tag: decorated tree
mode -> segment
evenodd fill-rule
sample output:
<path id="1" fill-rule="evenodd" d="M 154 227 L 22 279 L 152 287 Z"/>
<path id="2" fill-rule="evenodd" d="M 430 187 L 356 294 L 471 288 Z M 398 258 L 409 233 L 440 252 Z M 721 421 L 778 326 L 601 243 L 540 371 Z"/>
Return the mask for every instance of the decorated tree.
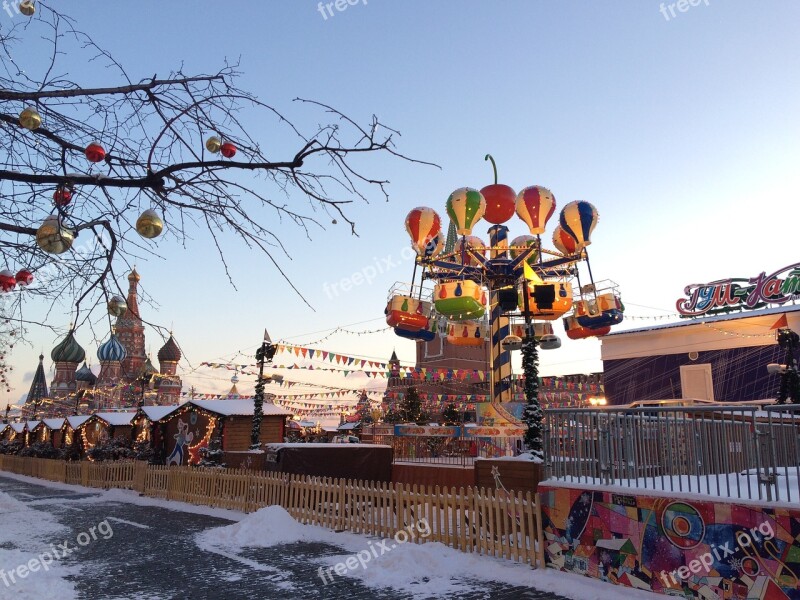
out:
<path id="1" fill-rule="evenodd" d="M 527 427 L 524 440 L 534 459 L 544 460 L 542 427 L 543 413 L 538 400 L 538 355 L 536 349 L 536 341 L 534 335 L 529 335 L 524 338 L 522 346 L 522 366 L 525 379 L 524 389 L 526 404 L 523 415 L 523 421 Z"/>
<path id="2" fill-rule="evenodd" d="M 371 404 L 366 392 L 367 391 L 362 391 L 356 406 L 356 415 L 359 422 L 363 425 L 367 425 L 373 423 L 372 410 Z"/>
<path id="3" fill-rule="evenodd" d="M 445 408 L 442 413 L 442 417 L 444 425 L 454 426 L 455 425 L 460 425 L 463 421 L 461 412 L 457 408 L 454 404 L 450 403 Z"/>
<path id="4" fill-rule="evenodd" d="M 403 415 L 397 411 L 393 408 L 389 408 L 386 412 L 384 416 L 383 421 L 390 424 L 401 423 L 403 422 Z"/>
<path id="5" fill-rule="evenodd" d="M 427 424 L 430 420 L 430 416 L 423 410 L 421 400 L 415 387 L 409 387 L 399 407 L 399 413 L 401 417 L 401 422 L 423 424 Z"/>
<path id="6" fill-rule="evenodd" d="M 3 290 L 25 292 L 2 295 L 1 317 L 19 316 L 26 298 L 71 299 L 75 327 L 86 321 L 92 308 L 123 292 L 115 280 L 139 257 L 160 256 L 159 242 L 166 237 L 182 243 L 204 238 L 216 249 L 228 274 L 223 246 L 232 238 L 264 256 L 293 289 L 290 276 L 281 265 L 289 255 L 280 238 L 297 234 L 286 227 L 293 224 L 304 236 L 339 222 L 355 234 L 357 226 L 345 210 L 352 202 L 367 201 L 371 194 L 388 199 L 386 181 L 363 171 L 363 161 L 375 153 L 411 161 L 394 148 L 395 132 L 374 117 L 362 125 L 332 107 L 313 100 L 295 99 L 298 107 L 315 126 L 306 130 L 292 122 L 277 109 L 237 86 L 238 64 L 227 64 L 209 74 L 189 74 L 179 69 L 164 75 L 129 72 L 66 15 L 38 0 L 20 17 L 0 28 L 0 232 L 0 250 L 9 271 L 2 273 Z M 82 79 L 103 82 L 90 87 L 72 79 L 69 71 L 80 69 Z M 270 132 L 259 140 L 252 132 L 262 127 Z"/>

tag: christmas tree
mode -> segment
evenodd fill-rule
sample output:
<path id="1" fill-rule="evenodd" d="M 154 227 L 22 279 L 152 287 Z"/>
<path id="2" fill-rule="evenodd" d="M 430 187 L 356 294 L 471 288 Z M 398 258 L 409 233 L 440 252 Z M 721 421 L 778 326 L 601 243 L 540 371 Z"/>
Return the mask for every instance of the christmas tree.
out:
<path id="1" fill-rule="evenodd" d="M 543 413 L 538 400 L 538 363 L 537 344 L 534 335 L 526 335 L 523 341 L 522 350 L 522 365 L 525 378 L 525 384 L 524 388 L 526 405 L 523 416 L 523 420 L 527 427 L 525 438 L 525 443 L 535 460 L 544 460 L 542 427 Z"/>

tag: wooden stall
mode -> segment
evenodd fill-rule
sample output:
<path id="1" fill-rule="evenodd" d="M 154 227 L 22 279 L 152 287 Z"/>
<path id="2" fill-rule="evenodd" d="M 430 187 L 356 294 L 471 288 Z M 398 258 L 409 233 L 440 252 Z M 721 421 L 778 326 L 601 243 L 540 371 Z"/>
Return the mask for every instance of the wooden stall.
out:
<path id="1" fill-rule="evenodd" d="M 250 449 L 253 418 L 253 401 L 249 399 L 231 399 L 227 400 L 193 400 L 184 404 L 159 421 L 164 424 L 163 437 L 166 443 L 165 465 L 182 465 L 199 463 L 202 457 L 201 449 L 207 447 L 213 438 L 221 439 L 223 452 L 242 452 Z M 285 434 L 285 419 L 290 416 L 290 412 L 267 401 L 263 405 L 263 414 L 260 437 L 261 444 L 282 442 Z"/>

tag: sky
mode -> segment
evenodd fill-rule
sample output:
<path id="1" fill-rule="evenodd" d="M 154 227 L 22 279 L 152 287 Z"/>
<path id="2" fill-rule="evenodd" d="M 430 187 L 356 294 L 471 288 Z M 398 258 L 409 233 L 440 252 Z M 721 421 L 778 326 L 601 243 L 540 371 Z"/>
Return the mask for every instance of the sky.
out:
<path id="1" fill-rule="evenodd" d="M 208 236 L 199 232 L 183 247 L 168 238 L 158 242 L 163 259 L 137 263 L 143 289 L 158 305 L 141 305 L 142 317 L 172 329 L 185 354 L 179 370 L 199 392 L 216 393 L 229 389 L 231 372 L 198 368 L 202 361 L 249 363 L 266 327 L 273 339 L 307 346 L 341 326 L 354 333 L 336 333 L 312 347 L 384 362 L 394 349 L 404 364 L 414 363 L 414 344 L 387 331 L 383 313 L 389 289 L 397 282 L 410 283 L 412 269 L 403 219 L 412 207 L 428 205 L 444 216 L 447 196 L 458 187 L 483 187 L 494 180 L 485 153 L 497 160 L 500 181 L 517 190 L 539 184 L 552 190 L 559 209 L 571 200 L 588 200 L 601 215 L 589 249 L 594 280 L 610 279 L 619 284 L 627 318 L 617 329 L 645 326 L 675 316 L 675 304 L 688 284 L 775 271 L 799 260 L 794 229 L 800 180 L 800 41 L 796 34 L 800 4 L 790 1 L 704 0 L 680 13 L 676 4 L 644 0 L 606 2 L 364 0 L 328 10 L 309 0 L 217 2 L 106 2 L 83 0 L 58 3 L 135 77 L 150 77 L 182 66 L 184 73 L 215 71 L 227 60 L 240 60 L 240 86 L 289 115 L 302 130 L 311 131 L 320 117 L 293 102 L 298 96 L 324 102 L 365 123 L 374 114 L 402 134 L 395 142 L 402 153 L 440 166 L 412 164 L 386 156 L 363 162 L 366 172 L 390 180 L 388 203 L 374 190 L 369 203 L 355 202 L 348 214 L 357 222 L 357 238 L 345 227 L 327 222 L 308 239 L 295 227 L 279 225 L 292 258 L 280 263 L 313 307 L 306 306 L 265 260 L 229 238 L 224 247 L 236 289 L 230 285 Z M 597 340 L 569 341 L 557 323 L 563 348 L 539 353 L 542 375 L 595 372 L 603 369 Z M 51 331 L 29 327 L 26 343 L 14 347 L 11 403 L 26 393 L 41 349 L 51 378 L 49 351 L 58 340 Z M 297 149 L 274 130 L 277 124 L 258 117 L 252 124 L 252 134 L 277 155 L 292 156 Z M 325 383 L 344 388 L 379 387 L 384 381 L 327 376 Z M 341 292 L 341 281 L 383 265 L 375 279 Z M 80 329 L 76 335 L 97 370 L 96 339 Z M 49 320 L 67 327 L 69 305 L 51 310 Z M 528 231 L 516 216 L 508 224 L 511 238 Z M 148 330 L 148 346 L 154 358 L 163 341 Z M 473 232 L 485 239 L 488 223 L 480 222 Z M 0 26 L 21 17 L 0 12 Z M 240 392 L 252 391 L 252 382 L 242 376 Z M 276 363 L 297 362 L 296 358 L 278 355 Z"/>

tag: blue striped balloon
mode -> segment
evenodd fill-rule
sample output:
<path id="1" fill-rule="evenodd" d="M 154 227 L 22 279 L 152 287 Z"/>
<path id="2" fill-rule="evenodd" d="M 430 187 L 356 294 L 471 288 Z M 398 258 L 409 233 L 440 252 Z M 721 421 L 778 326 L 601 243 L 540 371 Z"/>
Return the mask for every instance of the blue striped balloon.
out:
<path id="1" fill-rule="evenodd" d="M 561 211 L 559 221 L 562 229 L 576 240 L 577 244 L 576 250 L 579 251 L 591 244 L 590 236 L 596 225 L 598 220 L 598 214 L 597 210 L 591 203 L 584 201 L 574 201 L 567 204 Z"/>

